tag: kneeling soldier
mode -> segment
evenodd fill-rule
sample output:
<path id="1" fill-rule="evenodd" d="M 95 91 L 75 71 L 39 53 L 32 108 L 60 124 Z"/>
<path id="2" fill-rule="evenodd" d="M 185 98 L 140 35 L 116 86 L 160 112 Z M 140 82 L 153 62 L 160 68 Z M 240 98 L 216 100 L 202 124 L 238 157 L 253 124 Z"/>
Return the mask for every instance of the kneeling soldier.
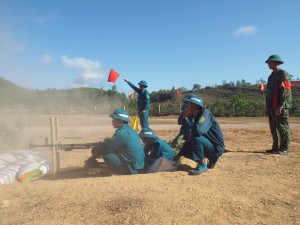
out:
<path id="1" fill-rule="evenodd" d="M 109 116 L 112 117 L 112 125 L 116 130 L 113 136 L 101 142 L 92 149 L 92 154 L 94 158 L 99 157 L 103 157 L 104 161 L 107 165 L 110 170 L 114 173 L 123 174 L 137 174 L 141 172 L 144 166 L 144 156 L 143 145 L 140 140 L 139 136 L 135 130 L 128 125 L 129 120 L 129 116 L 128 112 L 122 109 L 117 109 Z"/>
<path id="2" fill-rule="evenodd" d="M 141 138 L 144 144 L 145 160 L 145 171 L 158 159 L 161 157 L 166 159 L 173 160 L 174 156 L 174 152 L 172 148 L 163 140 L 157 137 L 152 129 L 148 128 L 143 128 L 139 135 Z"/>

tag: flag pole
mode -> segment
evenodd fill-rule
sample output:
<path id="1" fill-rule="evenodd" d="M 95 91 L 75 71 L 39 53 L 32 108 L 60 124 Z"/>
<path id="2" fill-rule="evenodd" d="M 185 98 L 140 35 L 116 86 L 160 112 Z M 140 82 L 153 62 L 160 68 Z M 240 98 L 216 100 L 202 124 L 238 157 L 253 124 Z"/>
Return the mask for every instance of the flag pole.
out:
<path id="1" fill-rule="evenodd" d="M 179 102 L 179 114 L 181 111 L 181 103 L 182 105 L 181 97 L 180 88 L 177 88 L 176 93 L 176 97 L 178 98 Z"/>
<path id="2" fill-rule="evenodd" d="M 262 94 L 262 116 L 266 115 L 265 114 L 265 100 L 264 89 L 264 85 L 262 82 L 260 85 L 260 90 Z"/>

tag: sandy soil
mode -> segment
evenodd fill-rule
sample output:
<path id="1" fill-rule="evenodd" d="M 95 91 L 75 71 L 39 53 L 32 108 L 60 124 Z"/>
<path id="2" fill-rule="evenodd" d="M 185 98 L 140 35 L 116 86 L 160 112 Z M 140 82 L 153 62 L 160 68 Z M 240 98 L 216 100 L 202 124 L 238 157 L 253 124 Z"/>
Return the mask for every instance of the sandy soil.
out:
<path id="1" fill-rule="evenodd" d="M 90 156 L 90 150 L 60 151 L 61 173 L 55 177 L 50 175 L 35 181 L 25 184 L 17 182 L 0 186 L 0 224 L 40 224 L 154 224 L 288 224 L 300 224 L 300 118 L 290 118 L 291 132 L 291 148 L 288 156 L 265 154 L 265 150 L 271 148 L 271 138 L 266 118 L 218 118 L 224 133 L 226 146 L 229 152 L 223 154 L 216 167 L 200 176 L 188 176 L 188 170 L 194 167 L 195 163 L 187 159 L 182 159 L 180 171 L 151 174 L 130 175 L 124 176 L 90 175 L 82 168 L 85 160 Z M 114 131 L 109 118 L 96 116 L 58 116 L 62 143 L 76 143 L 95 142 L 111 135 Z M 2 119 L 13 126 L 18 119 L 24 125 L 20 130 L 20 137 L 14 141 L 17 149 L 27 149 L 28 142 L 32 141 L 36 144 L 43 144 L 45 137 L 50 138 L 49 116 L 26 117 L 18 118 L 1 116 Z M 176 116 L 165 118 L 151 118 L 150 122 L 151 126 L 162 139 L 170 140 L 176 136 L 179 127 L 176 123 Z M 49 148 L 39 148 L 36 150 L 50 154 Z"/>

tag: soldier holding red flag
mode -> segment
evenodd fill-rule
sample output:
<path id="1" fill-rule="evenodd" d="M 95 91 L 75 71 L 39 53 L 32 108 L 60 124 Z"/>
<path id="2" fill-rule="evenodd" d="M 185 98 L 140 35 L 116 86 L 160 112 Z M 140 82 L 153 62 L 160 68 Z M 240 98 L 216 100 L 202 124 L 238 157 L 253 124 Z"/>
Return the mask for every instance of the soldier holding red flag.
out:
<path id="1" fill-rule="evenodd" d="M 140 88 L 137 87 L 132 83 L 126 79 L 123 80 L 134 90 L 134 91 L 138 93 L 138 99 L 137 104 L 138 114 L 142 128 L 149 128 L 149 124 L 148 120 L 149 112 L 150 96 L 149 92 L 145 89 L 148 87 L 146 80 L 142 80 L 138 83 L 139 87 Z"/>
<path id="2" fill-rule="evenodd" d="M 276 154 L 281 154 L 285 155 L 288 153 L 290 142 L 290 131 L 288 121 L 289 114 L 289 110 L 292 106 L 291 85 L 291 77 L 286 71 L 282 70 L 279 66 L 284 63 L 278 55 L 271 55 L 265 62 L 272 71 L 271 75 L 268 78 L 266 96 L 266 111 L 269 118 L 269 123 L 273 141 L 272 149 L 266 151 L 269 153 Z"/>

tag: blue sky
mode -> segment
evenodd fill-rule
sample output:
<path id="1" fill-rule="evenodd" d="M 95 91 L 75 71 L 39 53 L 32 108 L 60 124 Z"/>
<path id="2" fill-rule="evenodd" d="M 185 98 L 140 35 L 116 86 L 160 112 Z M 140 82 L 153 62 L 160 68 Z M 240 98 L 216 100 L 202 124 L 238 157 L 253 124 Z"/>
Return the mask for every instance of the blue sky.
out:
<path id="1" fill-rule="evenodd" d="M 106 81 L 112 67 L 121 75 L 116 82 L 117 90 L 130 94 L 133 90 L 123 81 L 123 77 L 136 84 L 141 80 L 147 80 L 149 91 L 182 87 L 192 90 L 193 84 L 199 84 L 203 87 L 243 79 L 254 84 L 262 78 L 266 80 L 270 72 L 264 61 L 272 54 L 279 54 L 286 63 L 281 66 L 296 78 L 300 78 L 300 41 L 300 0 L 244 0 L 150 0 L 71 0 L 0 0 L 0 76 L 18 85 L 34 89 L 85 87 L 101 87 L 109 90 L 113 84 Z"/>

